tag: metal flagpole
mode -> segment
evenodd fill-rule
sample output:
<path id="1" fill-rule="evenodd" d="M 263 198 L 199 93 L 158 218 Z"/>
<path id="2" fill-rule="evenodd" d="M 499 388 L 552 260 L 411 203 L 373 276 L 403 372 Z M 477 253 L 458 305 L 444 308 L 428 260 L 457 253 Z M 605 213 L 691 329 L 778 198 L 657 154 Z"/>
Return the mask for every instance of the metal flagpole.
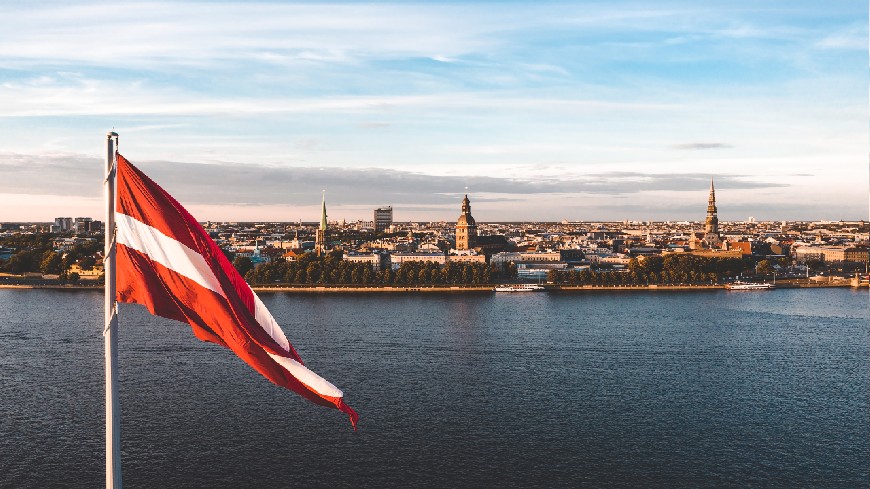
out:
<path id="1" fill-rule="evenodd" d="M 106 215 L 105 222 L 104 272 L 105 282 L 105 295 L 104 299 L 105 315 L 104 339 L 105 349 L 105 373 L 106 445 L 106 489 L 121 489 L 120 416 L 120 408 L 118 399 L 117 354 L 117 314 L 115 268 L 116 259 L 115 250 L 115 205 L 116 183 L 116 154 L 118 134 L 114 132 L 108 132 L 106 143 L 106 178 L 104 182 Z"/>

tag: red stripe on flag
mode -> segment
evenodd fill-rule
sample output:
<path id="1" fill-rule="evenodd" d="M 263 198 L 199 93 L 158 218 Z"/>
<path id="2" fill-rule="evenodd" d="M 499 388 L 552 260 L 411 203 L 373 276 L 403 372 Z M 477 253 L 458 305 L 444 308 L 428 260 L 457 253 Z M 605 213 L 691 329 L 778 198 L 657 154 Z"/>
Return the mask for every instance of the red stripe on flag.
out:
<path id="1" fill-rule="evenodd" d="M 193 217 L 164 190 L 118 154 L 118 187 L 117 212 L 132 217 L 126 224 L 135 226 L 138 233 L 124 233 L 125 240 L 150 239 L 150 247 L 164 243 L 177 251 L 161 248 L 163 265 L 137 249 L 147 248 L 141 243 L 117 244 L 117 279 L 118 301 L 144 304 L 153 314 L 188 323 L 198 338 L 226 346 L 273 383 L 287 388 L 318 404 L 334 407 L 348 414 L 354 427 L 359 416 L 343 400 L 339 391 L 315 374 L 301 366 L 302 362 L 294 348 L 288 343 L 286 348 L 275 340 L 255 318 L 254 294 L 223 253 Z M 211 290 L 199 282 L 178 272 L 165 260 L 186 260 L 182 267 L 176 264 L 178 270 L 205 270 L 206 265 L 220 285 L 220 291 Z M 300 365 L 288 364 L 286 368 L 273 359 L 269 354 L 294 360 Z M 291 371 L 313 382 L 311 386 L 294 376 Z M 190 256 L 199 260 L 199 255 L 204 260 L 197 269 Z M 177 242 L 191 249 L 185 257 Z"/>
<path id="2" fill-rule="evenodd" d="M 325 402 L 318 394 L 311 391 L 268 356 L 267 352 L 242 336 L 233 323 L 229 323 L 224 319 L 233 313 L 228 301 L 216 293 L 164 266 L 151 260 L 145 255 L 124 245 L 117 245 L 117 261 L 129 266 L 119 267 L 116 281 L 119 302 L 143 304 L 152 314 L 190 324 L 196 336 L 202 340 L 219 344 L 230 349 L 246 362 L 275 384 L 288 388 L 318 404 L 330 405 L 334 402 Z M 221 337 L 231 337 L 236 341 L 224 342 Z"/>
<path id="3" fill-rule="evenodd" d="M 231 304 L 235 316 L 243 316 L 238 318 L 243 325 L 252 323 L 256 325 L 253 294 L 248 285 L 222 252 L 199 224 L 172 196 L 122 156 L 118 154 L 118 181 L 117 212 L 128 215 L 156 229 L 165 235 L 176 240 L 202 255 L 221 285 Z M 248 332 L 261 346 L 276 354 L 288 353 L 257 325 Z M 296 351 L 290 346 L 290 354 L 297 362 L 303 363 Z"/>
<path id="4" fill-rule="evenodd" d="M 203 255 L 218 279 L 226 278 L 229 283 L 222 283 L 225 289 L 232 286 L 248 311 L 254 312 L 253 294 L 244 280 L 194 217 L 166 191 L 122 156 L 117 154 L 118 172 L 116 212 L 128 215 L 154 228 Z"/>

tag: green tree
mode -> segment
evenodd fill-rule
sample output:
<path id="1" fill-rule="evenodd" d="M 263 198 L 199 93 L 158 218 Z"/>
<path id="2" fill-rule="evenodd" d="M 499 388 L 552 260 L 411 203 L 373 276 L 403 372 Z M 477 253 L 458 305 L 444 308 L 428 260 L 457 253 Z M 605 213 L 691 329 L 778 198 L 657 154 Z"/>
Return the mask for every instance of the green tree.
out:
<path id="1" fill-rule="evenodd" d="M 479 268 L 477 267 L 472 267 L 471 272 L 471 283 L 475 285 L 479 285 L 485 282 L 484 281 L 484 280 L 481 273 Z"/>
<path id="2" fill-rule="evenodd" d="M 53 251 L 46 251 L 40 264 L 40 270 L 45 274 L 60 274 L 62 271 L 61 267 L 62 257 L 60 254 Z"/>
<path id="3" fill-rule="evenodd" d="M 313 284 L 319 281 L 321 276 L 320 271 L 317 263 L 311 262 L 306 269 L 306 282 L 309 284 Z"/>
<path id="4" fill-rule="evenodd" d="M 390 285 L 394 283 L 395 274 L 392 268 L 387 268 L 382 272 L 381 283 L 385 285 Z"/>
<path id="5" fill-rule="evenodd" d="M 764 259 L 759 261 L 756 267 L 756 272 L 761 275 L 768 275 L 772 274 L 774 270 L 769 260 Z"/>
<path id="6" fill-rule="evenodd" d="M 92 270 L 96 263 L 96 259 L 92 256 L 86 256 L 78 261 L 80 267 L 84 270 Z"/>
<path id="7" fill-rule="evenodd" d="M 547 276 L 547 281 L 556 284 L 561 284 L 567 282 L 566 278 L 566 274 L 563 273 L 557 270 L 549 270 Z"/>
<path id="8" fill-rule="evenodd" d="M 7 262 L 6 267 L 7 271 L 11 273 L 17 273 L 36 272 L 39 268 L 39 262 L 34 252 L 29 250 L 22 250 L 12 255 Z"/>
<path id="9" fill-rule="evenodd" d="M 819 259 L 808 259 L 805 263 L 809 270 L 823 270 L 824 268 L 825 262 Z"/>
<path id="10" fill-rule="evenodd" d="M 461 276 L 461 284 L 467 284 L 472 283 L 472 270 L 471 266 L 466 264 L 466 265 L 462 267 Z"/>
<path id="11" fill-rule="evenodd" d="M 245 277 L 248 272 L 254 268 L 253 263 L 249 257 L 236 257 L 233 261 L 233 265 L 240 274 Z"/>

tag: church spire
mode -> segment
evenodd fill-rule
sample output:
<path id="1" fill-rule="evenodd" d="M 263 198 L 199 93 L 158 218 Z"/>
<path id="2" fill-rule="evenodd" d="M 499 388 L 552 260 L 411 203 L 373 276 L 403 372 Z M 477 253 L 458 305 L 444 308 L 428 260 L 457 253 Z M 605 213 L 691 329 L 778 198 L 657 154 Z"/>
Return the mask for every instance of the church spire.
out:
<path id="1" fill-rule="evenodd" d="M 315 251 L 318 256 L 325 254 L 328 251 L 327 246 L 327 218 L 325 200 L 325 190 L 323 191 L 321 221 L 319 229 L 316 230 L 315 235 Z"/>
<path id="2" fill-rule="evenodd" d="M 715 191 L 713 179 L 711 176 L 710 191 L 708 202 L 707 213 L 705 221 L 705 234 L 703 239 L 706 245 L 711 248 L 717 248 L 722 244 L 718 224 L 717 208 L 715 198 Z"/>
<path id="3" fill-rule="evenodd" d="M 322 213 L 320 223 L 320 230 L 326 231 L 327 227 L 327 217 L 325 201 L 325 190 L 323 190 L 322 193 L 323 194 L 322 199 Z"/>
<path id="4" fill-rule="evenodd" d="M 713 178 L 711 176 L 710 191 L 708 202 L 708 218 L 711 214 L 715 214 L 717 211 L 715 201 L 715 191 Z"/>

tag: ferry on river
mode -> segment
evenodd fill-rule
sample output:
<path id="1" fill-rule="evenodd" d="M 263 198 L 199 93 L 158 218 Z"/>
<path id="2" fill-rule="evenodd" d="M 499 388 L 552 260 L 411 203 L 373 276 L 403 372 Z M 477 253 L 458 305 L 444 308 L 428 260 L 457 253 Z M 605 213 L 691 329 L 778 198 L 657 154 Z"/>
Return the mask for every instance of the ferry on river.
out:
<path id="1" fill-rule="evenodd" d="M 500 292 L 522 292 L 541 291 L 545 290 L 545 287 L 541 285 L 531 284 L 514 284 L 510 285 L 496 286 L 493 291 Z"/>
<path id="2" fill-rule="evenodd" d="M 728 290 L 771 290 L 776 288 L 775 284 L 767 283 L 758 283 L 738 282 L 734 282 L 736 283 L 726 285 L 725 288 Z"/>

